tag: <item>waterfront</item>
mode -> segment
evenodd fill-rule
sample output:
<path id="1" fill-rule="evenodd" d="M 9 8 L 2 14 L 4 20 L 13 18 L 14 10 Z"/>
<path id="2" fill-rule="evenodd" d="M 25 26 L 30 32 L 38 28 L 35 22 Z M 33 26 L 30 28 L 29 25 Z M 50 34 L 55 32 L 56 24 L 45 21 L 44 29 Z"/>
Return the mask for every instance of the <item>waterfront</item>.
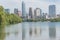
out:
<path id="1" fill-rule="evenodd" d="M 25 22 L 21 23 L 13 25 L 6 26 L 5 31 L 6 33 L 5 40 L 54 40 L 52 39 L 56 40 L 60 40 L 60 22 Z M 23 31 L 23 32 L 22 33 L 22 31 Z"/>

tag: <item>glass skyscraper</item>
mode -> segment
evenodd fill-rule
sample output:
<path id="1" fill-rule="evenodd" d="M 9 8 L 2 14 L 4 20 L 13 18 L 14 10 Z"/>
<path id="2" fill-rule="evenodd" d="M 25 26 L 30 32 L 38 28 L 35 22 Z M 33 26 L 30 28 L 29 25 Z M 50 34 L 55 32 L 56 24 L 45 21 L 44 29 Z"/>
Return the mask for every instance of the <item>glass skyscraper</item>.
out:
<path id="1" fill-rule="evenodd" d="M 26 16 L 25 5 L 25 4 L 22 0 L 22 17 L 25 18 Z"/>
<path id="2" fill-rule="evenodd" d="M 55 18 L 56 16 L 56 6 L 54 5 L 49 5 L 49 17 L 51 18 Z"/>

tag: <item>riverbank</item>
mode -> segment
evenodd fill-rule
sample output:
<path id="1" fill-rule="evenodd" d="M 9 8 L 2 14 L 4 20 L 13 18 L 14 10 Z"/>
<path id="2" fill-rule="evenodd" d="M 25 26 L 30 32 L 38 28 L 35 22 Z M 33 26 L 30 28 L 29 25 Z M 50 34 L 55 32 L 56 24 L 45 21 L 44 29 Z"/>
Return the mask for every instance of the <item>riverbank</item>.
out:
<path id="1" fill-rule="evenodd" d="M 9 13 L 5 12 L 3 6 L 0 6 L 0 25 L 4 25 L 11 24 L 21 23 L 22 22 L 22 18 L 17 15 L 14 13 Z"/>
<path id="2" fill-rule="evenodd" d="M 52 22 L 60 22 L 60 18 L 55 18 L 53 19 L 31 19 L 23 20 L 23 22 L 40 22 L 38 21 L 45 22 L 45 21 Z"/>
<path id="3" fill-rule="evenodd" d="M 6 34 L 5 33 L 5 25 L 14 24 L 21 23 L 22 22 L 22 18 L 21 18 L 14 13 L 8 13 L 3 10 L 5 10 L 3 6 L 0 6 L 0 40 L 4 40 Z"/>

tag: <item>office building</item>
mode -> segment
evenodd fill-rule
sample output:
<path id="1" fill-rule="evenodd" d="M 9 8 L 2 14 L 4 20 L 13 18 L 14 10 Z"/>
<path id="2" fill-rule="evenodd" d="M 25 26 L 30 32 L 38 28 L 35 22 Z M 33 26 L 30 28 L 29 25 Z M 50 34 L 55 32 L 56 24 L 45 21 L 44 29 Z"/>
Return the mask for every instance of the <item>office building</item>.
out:
<path id="1" fill-rule="evenodd" d="M 56 6 L 54 5 L 49 5 L 49 17 L 51 18 L 55 18 L 56 16 Z"/>
<path id="2" fill-rule="evenodd" d="M 42 10 L 40 8 L 36 8 L 34 11 L 34 14 L 35 18 L 39 18 L 38 19 L 42 17 Z"/>
<path id="3" fill-rule="evenodd" d="M 26 3 L 22 2 L 22 17 L 25 18 L 26 16 L 25 4 Z"/>
<path id="4" fill-rule="evenodd" d="M 42 13 L 42 18 L 45 19 L 46 19 L 47 13 Z"/>
<path id="5" fill-rule="evenodd" d="M 5 9 L 6 14 L 7 13 L 10 13 L 10 9 Z"/>
<path id="6" fill-rule="evenodd" d="M 32 18 L 33 18 L 32 8 L 30 6 L 29 11 L 29 17 Z"/>
<path id="7" fill-rule="evenodd" d="M 18 8 L 14 8 L 14 14 L 18 14 Z"/>
<path id="8" fill-rule="evenodd" d="M 22 15 L 21 11 L 18 11 L 18 16 L 21 17 L 22 17 Z"/>

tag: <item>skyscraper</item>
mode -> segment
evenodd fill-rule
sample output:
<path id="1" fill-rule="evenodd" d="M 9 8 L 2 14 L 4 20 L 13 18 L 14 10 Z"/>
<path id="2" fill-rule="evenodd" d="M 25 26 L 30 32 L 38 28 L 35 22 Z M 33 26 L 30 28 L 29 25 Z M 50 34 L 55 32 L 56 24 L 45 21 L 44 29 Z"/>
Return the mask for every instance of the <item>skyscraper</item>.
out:
<path id="1" fill-rule="evenodd" d="M 49 17 L 51 18 L 55 18 L 56 16 L 56 6 L 54 5 L 49 5 Z"/>
<path id="2" fill-rule="evenodd" d="M 14 8 L 14 13 L 17 14 L 18 14 L 18 8 Z"/>
<path id="3" fill-rule="evenodd" d="M 22 17 L 25 18 L 26 16 L 25 5 L 24 1 L 23 3 L 22 1 Z"/>
<path id="4" fill-rule="evenodd" d="M 33 18 L 32 8 L 30 6 L 29 11 L 29 17 L 32 18 Z"/>
<path id="5" fill-rule="evenodd" d="M 36 21 L 36 8 L 34 11 L 34 17 Z"/>
<path id="6" fill-rule="evenodd" d="M 5 9 L 6 14 L 7 13 L 10 13 L 10 9 Z"/>

